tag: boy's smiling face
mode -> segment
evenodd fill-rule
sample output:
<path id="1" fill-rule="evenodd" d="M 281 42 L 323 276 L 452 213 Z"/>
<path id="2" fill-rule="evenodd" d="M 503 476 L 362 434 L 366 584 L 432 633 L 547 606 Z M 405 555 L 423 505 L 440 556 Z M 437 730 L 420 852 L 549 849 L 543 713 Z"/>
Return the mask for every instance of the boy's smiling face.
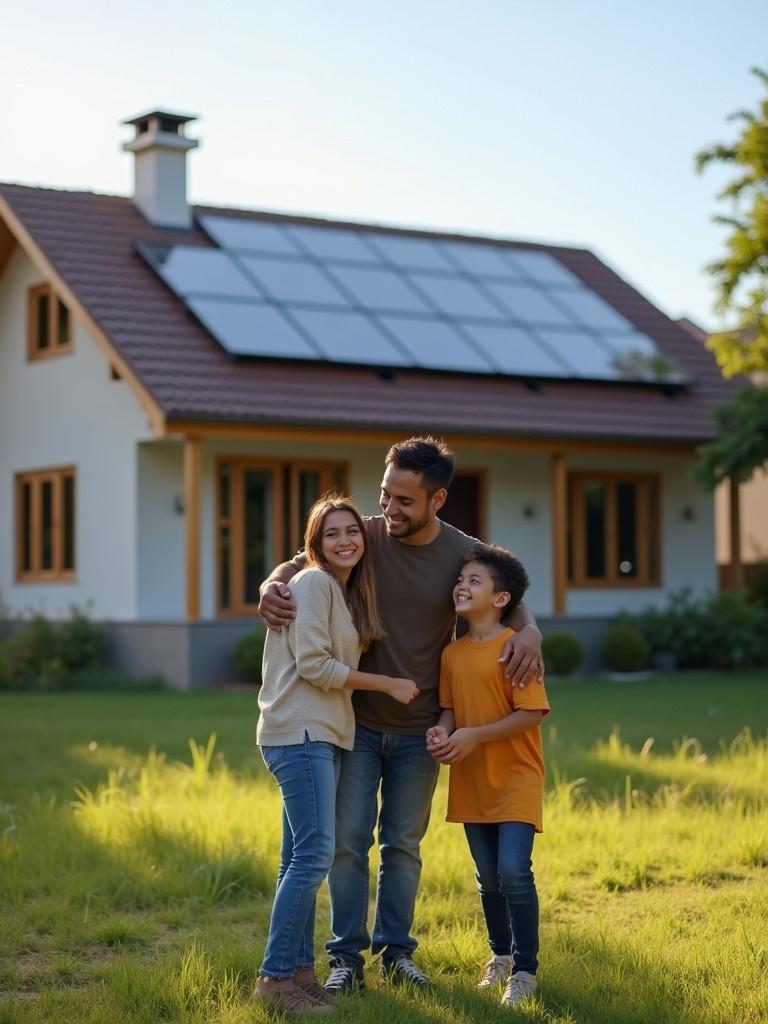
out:
<path id="1" fill-rule="evenodd" d="M 496 591 L 494 581 L 488 567 L 484 564 L 472 560 L 462 566 L 453 590 L 454 606 L 457 613 L 463 616 L 485 614 L 492 609 L 497 609 L 500 617 L 511 598 L 508 591 Z"/>

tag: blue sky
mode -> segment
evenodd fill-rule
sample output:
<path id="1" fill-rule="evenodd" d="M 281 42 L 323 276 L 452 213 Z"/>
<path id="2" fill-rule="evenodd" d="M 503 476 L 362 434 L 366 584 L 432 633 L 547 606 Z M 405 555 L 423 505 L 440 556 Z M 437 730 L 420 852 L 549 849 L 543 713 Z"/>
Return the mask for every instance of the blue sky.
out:
<path id="1" fill-rule="evenodd" d="M 722 230 L 709 223 L 724 176 L 718 169 L 697 178 L 692 161 L 698 148 L 733 136 L 728 113 L 754 105 L 762 91 L 748 67 L 768 64 L 768 4 L 763 0 L 651 0 L 635 4 L 595 0 L 390 0 L 385 4 L 354 0 L 232 0 L 136 0 L 131 3 L 40 0 L 26 5 L 9 0 L 2 18 L 3 60 L 0 66 L 0 179 L 127 194 L 131 189 L 131 158 L 119 148 L 131 132 L 117 122 L 154 105 L 201 115 L 189 132 L 203 141 L 191 157 L 190 196 L 195 201 L 576 244 L 590 247 L 672 316 L 689 314 L 709 328 L 720 322 L 712 311 L 713 287 L 702 266 L 721 252 Z"/>

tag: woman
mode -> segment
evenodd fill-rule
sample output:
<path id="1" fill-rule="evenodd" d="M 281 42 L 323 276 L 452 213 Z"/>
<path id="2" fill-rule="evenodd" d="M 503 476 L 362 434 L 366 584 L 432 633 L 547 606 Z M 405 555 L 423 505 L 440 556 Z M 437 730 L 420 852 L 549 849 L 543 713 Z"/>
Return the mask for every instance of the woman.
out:
<path id="1" fill-rule="evenodd" d="M 316 892 L 331 866 L 334 853 L 335 794 L 341 749 L 353 749 L 355 721 L 351 700 L 352 690 L 379 690 L 407 705 L 419 692 L 413 681 L 356 671 L 360 654 L 382 635 L 369 563 L 365 556 L 365 524 L 350 499 L 333 495 L 320 498 L 309 512 L 305 536 L 306 567 L 291 580 L 291 591 L 296 607 L 296 620 L 279 632 L 268 631 L 265 647 L 257 740 L 267 767 L 280 787 L 283 808 L 281 861 L 265 953 L 254 996 L 290 1013 L 329 1012 L 331 999 L 314 975 L 314 917 Z"/>

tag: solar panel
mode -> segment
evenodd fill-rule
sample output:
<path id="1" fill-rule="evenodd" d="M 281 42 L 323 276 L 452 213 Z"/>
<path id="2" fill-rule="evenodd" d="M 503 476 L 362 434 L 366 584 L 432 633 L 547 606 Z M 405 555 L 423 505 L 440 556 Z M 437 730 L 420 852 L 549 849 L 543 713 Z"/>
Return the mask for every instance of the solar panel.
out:
<path id="1" fill-rule="evenodd" d="M 559 308 L 540 287 L 524 283 L 509 283 L 487 282 L 486 287 L 504 307 L 512 319 L 534 325 L 551 325 L 574 326 L 577 322 L 573 316 Z"/>
<path id="2" fill-rule="evenodd" d="M 334 361 L 376 366 L 568 379 L 614 380 L 682 384 L 688 382 L 684 370 L 660 352 L 654 342 L 548 252 L 488 242 L 398 234 L 373 228 L 359 229 L 206 214 L 198 222 L 217 247 L 143 244 L 136 248 L 227 352 L 242 356 Z"/>
<path id="3" fill-rule="evenodd" d="M 306 303 L 312 303 L 336 306 L 348 306 L 349 303 L 343 292 L 338 289 L 323 271 L 314 264 L 303 260 L 276 259 L 268 257 L 242 256 L 242 264 L 261 286 L 267 296 L 280 301 Z"/>
<path id="4" fill-rule="evenodd" d="M 321 353 L 308 342 L 279 310 L 269 305 L 253 303 L 219 301 L 209 299 L 191 298 L 188 303 L 190 308 L 207 329 L 233 354 L 242 355 L 317 359 Z"/>
<path id="5" fill-rule="evenodd" d="M 336 361 L 361 363 L 386 366 L 408 366 L 409 360 L 376 326 L 371 319 L 361 313 L 353 312 L 344 313 L 321 310 L 295 310 L 292 314 L 313 340 L 325 358 Z"/>
<path id="6" fill-rule="evenodd" d="M 284 226 L 278 224 L 248 219 L 205 215 L 198 218 L 205 231 L 223 248 L 276 254 L 301 255 L 301 250 L 293 241 Z"/>
<path id="7" fill-rule="evenodd" d="M 233 297 L 256 297 L 260 294 L 254 285 L 236 265 L 228 253 L 219 250 L 188 246 L 178 246 L 154 251 L 156 269 L 174 291 L 183 296 L 197 293 Z"/>
<path id="8" fill-rule="evenodd" d="M 455 276 L 442 276 L 412 273 L 410 279 L 414 285 L 428 297 L 439 312 L 456 317 L 476 317 L 497 319 L 505 319 L 505 315 L 480 289 L 474 282 Z"/>
<path id="9" fill-rule="evenodd" d="M 429 306 L 409 285 L 403 276 L 391 270 L 373 267 L 369 268 L 334 265 L 329 271 L 354 298 L 355 302 L 372 309 L 429 313 Z"/>
<path id="10" fill-rule="evenodd" d="M 504 256 L 526 277 L 541 284 L 550 285 L 556 284 L 573 285 L 581 284 L 580 280 L 551 255 L 537 250 L 512 249 L 504 249 Z"/>
<path id="11" fill-rule="evenodd" d="M 556 297 L 557 301 L 570 310 L 580 322 L 587 326 L 598 329 L 604 328 L 624 330 L 631 329 L 632 325 L 620 314 L 602 298 L 584 287 L 575 289 L 565 288 L 553 290 L 552 294 Z"/>
<path id="12" fill-rule="evenodd" d="M 347 261 L 380 265 L 381 259 L 363 240 L 359 232 L 303 226 L 292 226 L 287 229 L 291 237 L 300 247 L 319 259 Z"/>
<path id="13" fill-rule="evenodd" d="M 411 355 L 413 366 L 475 372 L 492 373 L 495 368 L 492 362 L 463 338 L 453 326 L 436 318 L 381 316 L 381 321 Z"/>
<path id="14" fill-rule="evenodd" d="M 573 376 L 591 379 L 617 379 L 621 376 L 616 371 L 613 361 L 616 353 L 594 335 L 588 332 L 573 329 L 557 330 L 545 328 L 536 332 L 546 343 L 550 350 L 574 368 Z"/>
<path id="15" fill-rule="evenodd" d="M 368 238 L 374 250 L 381 254 L 385 261 L 402 268 L 419 269 L 428 269 L 449 271 L 454 268 L 441 252 L 437 244 L 429 239 L 370 232 Z"/>
<path id="16" fill-rule="evenodd" d="M 511 325 L 465 324 L 464 329 L 486 353 L 502 373 L 529 376 L 561 377 L 574 375 L 575 367 L 564 359 L 555 357 L 527 330 Z"/>
<path id="17" fill-rule="evenodd" d="M 448 258 L 453 260 L 458 268 L 471 274 L 483 277 L 507 279 L 520 279 L 520 273 L 513 265 L 511 261 L 505 259 L 500 248 L 492 245 L 484 245 L 479 243 L 445 242 L 440 245 L 441 250 Z"/>

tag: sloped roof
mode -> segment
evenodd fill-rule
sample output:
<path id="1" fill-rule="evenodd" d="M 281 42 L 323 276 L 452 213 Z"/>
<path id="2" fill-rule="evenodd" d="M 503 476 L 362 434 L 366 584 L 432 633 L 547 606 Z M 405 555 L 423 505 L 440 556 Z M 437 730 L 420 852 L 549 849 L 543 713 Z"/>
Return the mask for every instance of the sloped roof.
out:
<path id="1" fill-rule="evenodd" d="M 265 359 L 237 360 L 228 355 L 176 298 L 135 250 L 138 242 L 211 246 L 209 238 L 197 227 L 188 231 L 152 228 L 128 198 L 0 184 L 0 195 L 160 409 L 169 426 L 175 420 L 446 432 L 480 435 L 697 443 L 713 436 L 712 407 L 726 400 L 731 388 L 722 379 L 711 355 L 681 326 L 668 318 L 587 249 L 509 242 L 497 244 L 549 252 L 688 371 L 693 383 L 682 391 L 629 383 L 593 383 L 563 380 L 541 383 L 535 388 L 520 379 L 409 370 L 382 375 L 369 368 L 321 364 L 298 364 Z M 194 213 L 367 230 L 373 226 L 224 208 L 196 207 Z M 375 227 L 395 234 L 473 240 L 470 236 Z"/>

